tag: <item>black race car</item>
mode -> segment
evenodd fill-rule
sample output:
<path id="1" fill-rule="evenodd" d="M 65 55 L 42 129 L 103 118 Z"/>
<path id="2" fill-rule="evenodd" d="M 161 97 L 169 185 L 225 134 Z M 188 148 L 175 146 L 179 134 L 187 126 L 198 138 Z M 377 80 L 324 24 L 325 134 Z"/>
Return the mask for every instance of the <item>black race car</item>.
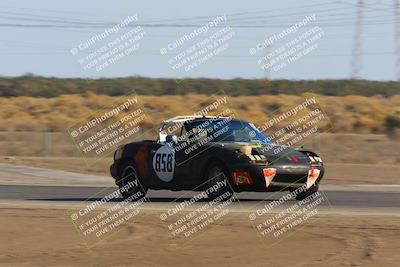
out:
<path id="1" fill-rule="evenodd" d="M 148 189 L 189 190 L 205 190 L 209 198 L 213 199 L 228 191 L 240 192 L 244 191 L 261 192 L 282 191 L 286 190 L 296 192 L 295 196 L 299 201 L 315 193 L 324 174 L 324 167 L 321 158 L 313 152 L 300 148 L 293 148 L 274 144 L 252 124 L 245 121 L 226 117 L 202 116 L 180 116 L 161 122 L 158 139 L 130 143 L 119 147 L 114 154 L 114 162 L 110 168 L 110 172 L 120 189 L 121 194 L 128 200 L 136 200 L 144 197 Z"/>

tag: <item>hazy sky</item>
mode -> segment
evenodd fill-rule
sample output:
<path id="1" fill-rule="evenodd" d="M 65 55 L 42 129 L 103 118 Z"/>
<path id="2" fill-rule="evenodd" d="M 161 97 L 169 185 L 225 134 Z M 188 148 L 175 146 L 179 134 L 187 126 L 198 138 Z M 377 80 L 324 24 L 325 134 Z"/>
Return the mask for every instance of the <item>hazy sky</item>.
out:
<path id="1" fill-rule="evenodd" d="M 355 0 L 331 1 L 289 0 L 275 1 L 234 1 L 230 0 L 208 1 L 180 1 L 176 0 L 164 1 L 131 1 L 87 0 L 83 1 L 25 0 L 3 0 L 0 4 L 0 76 L 16 76 L 28 73 L 45 76 L 68 77 L 119 77 L 136 75 L 152 77 L 203 77 L 227 79 L 236 77 L 247 78 L 262 78 L 266 76 L 273 78 L 297 79 L 350 78 L 352 55 L 355 44 L 356 20 L 357 9 Z M 363 16 L 361 51 L 361 78 L 373 80 L 396 80 L 395 27 L 394 0 L 366 0 Z M 101 71 L 84 70 L 79 62 L 84 54 L 72 55 L 70 50 L 130 16 L 138 15 L 137 24 L 143 26 L 144 37 L 138 40 L 140 47 Z M 268 51 L 273 51 L 316 26 L 324 33 L 316 42 L 317 46 L 312 51 L 280 70 L 263 71 L 257 63 L 258 58 L 269 53 L 263 50 L 252 56 L 248 51 L 262 41 L 315 13 L 315 20 L 273 44 Z M 174 70 L 168 60 L 179 54 L 189 47 L 212 35 L 228 25 L 233 33 L 224 50 L 193 69 L 186 71 L 182 69 Z M 214 18 L 225 14 L 227 20 L 190 40 L 179 48 L 162 55 L 160 50 L 181 37 L 192 32 Z M 93 47 L 101 47 L 134 27 L 126 27 L 119 32 L 111 34 Z M 96 23 L 96 27 L 87 27 L 88 23 Z M 86 52 L 94 52 L 87 48 Z"/>

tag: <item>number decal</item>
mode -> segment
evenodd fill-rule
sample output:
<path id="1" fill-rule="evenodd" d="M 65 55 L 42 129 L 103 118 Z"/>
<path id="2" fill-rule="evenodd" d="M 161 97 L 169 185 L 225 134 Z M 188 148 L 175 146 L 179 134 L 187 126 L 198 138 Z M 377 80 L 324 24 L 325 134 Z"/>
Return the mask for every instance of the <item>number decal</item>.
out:
<path id="1" fill-rule="evenodd" d="M 166 172 L 166 167 L 165 166 L 166 164 L 165 159 L 167 155 L 164 153 L 163 153 L 161 157 L 162 159 L 162 164 L 163 168 L 162 166 L 162 172 Z"/>
<path id="2" fill-rule="evenodd" d="M 155 155 L 156 161 L 156 163 L 154 168 L 156 171 L 160 171 L 160 162 L 161 154 L 157 154 Z"/>
<path id="3" fill-rule="evenodd" d="M 173 155 L 171 154 L 169 154 L 167 158 L 167 170 L 168 172 L 172 172 L 173 164 Z"/>
<path id="4" fill-rule="evenodd" d="M 175 156 L 173 148 L 172 150 L 169 146 L 161 146 L 156 152 L 153 158 L 153 168 L 157 175 L 160 180 L 167 182 L 171 181 L 173 179 L 174 169 L 175 164 L 174 160 Z"/>
<path id="5" fill-rule="evenodd" d="M 172 172 L 173 170 L 173 154 L 159 153 L 155 155 L 155 161 L 154 170 L 157 172 Z"/>

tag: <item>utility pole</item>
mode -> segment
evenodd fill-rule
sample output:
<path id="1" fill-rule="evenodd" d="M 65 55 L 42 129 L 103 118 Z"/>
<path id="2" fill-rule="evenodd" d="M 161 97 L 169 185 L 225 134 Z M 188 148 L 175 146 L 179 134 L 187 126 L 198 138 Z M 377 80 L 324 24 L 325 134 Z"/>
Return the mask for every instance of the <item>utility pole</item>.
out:
<path id="1" fill-rule="evenodd" d="M 264 50 L 265 57 L 266 61 L 265 59 L 265 64 L 267 64 L 269 60 L 268 59 L 268 55 L 270 51 L 270 45 L 269 45 L 267 46 L 266 46 Z M 271 76 L 270 78 L 270 73 L 271 73 L 269 68 L 264 68 L 264 77 L 267 81 L 270 80 Z"/>
<path id="2" fill-rule="evenodd" d="M 352 69 L 351 76 L 353 79 L 357 79 L 361 77 L 362 57 L 362 52 L 363 48 L 362 44 L 363 30 L 362 25 L 363 21 L 364 1 L 362 0 L 358 0 L 357 9 L 356 27 L 355 38 L 355 42 L 353 52 Z"/>
<path id="3" fill-rule="evenodd" d="M 265 62 L 263 63 L 265 67 L 264 66 L 263 72 L 264 70 L 264 82 L 265 88 L 267 92 L 270 92 L 271 84 L 271 72 L 270 68 L 272 68 L 272 66 L 271 65 L 269 69 L 267 66 L 266 66 L 269 62 L 268 55 L 270 51 L 271 47 L 271 45 L 267 45 L 264 50 L 264 54 Z"/>

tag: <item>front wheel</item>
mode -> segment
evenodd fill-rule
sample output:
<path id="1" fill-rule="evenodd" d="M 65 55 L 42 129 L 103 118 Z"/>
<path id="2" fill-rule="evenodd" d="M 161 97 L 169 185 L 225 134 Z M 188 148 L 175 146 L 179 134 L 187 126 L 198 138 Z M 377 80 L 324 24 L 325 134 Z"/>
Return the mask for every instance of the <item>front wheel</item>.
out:
<path id="1" fill-rule="evenodd" d="M 141 180 L 134 164 L 127 161 L 121 168 L 120 174 L 118 177 L 117 184 L 119 187 L 121 193 L 125 200 L 133 201 L 137 201 L 145 197 L 148 190 L 141 182 Z"/>

